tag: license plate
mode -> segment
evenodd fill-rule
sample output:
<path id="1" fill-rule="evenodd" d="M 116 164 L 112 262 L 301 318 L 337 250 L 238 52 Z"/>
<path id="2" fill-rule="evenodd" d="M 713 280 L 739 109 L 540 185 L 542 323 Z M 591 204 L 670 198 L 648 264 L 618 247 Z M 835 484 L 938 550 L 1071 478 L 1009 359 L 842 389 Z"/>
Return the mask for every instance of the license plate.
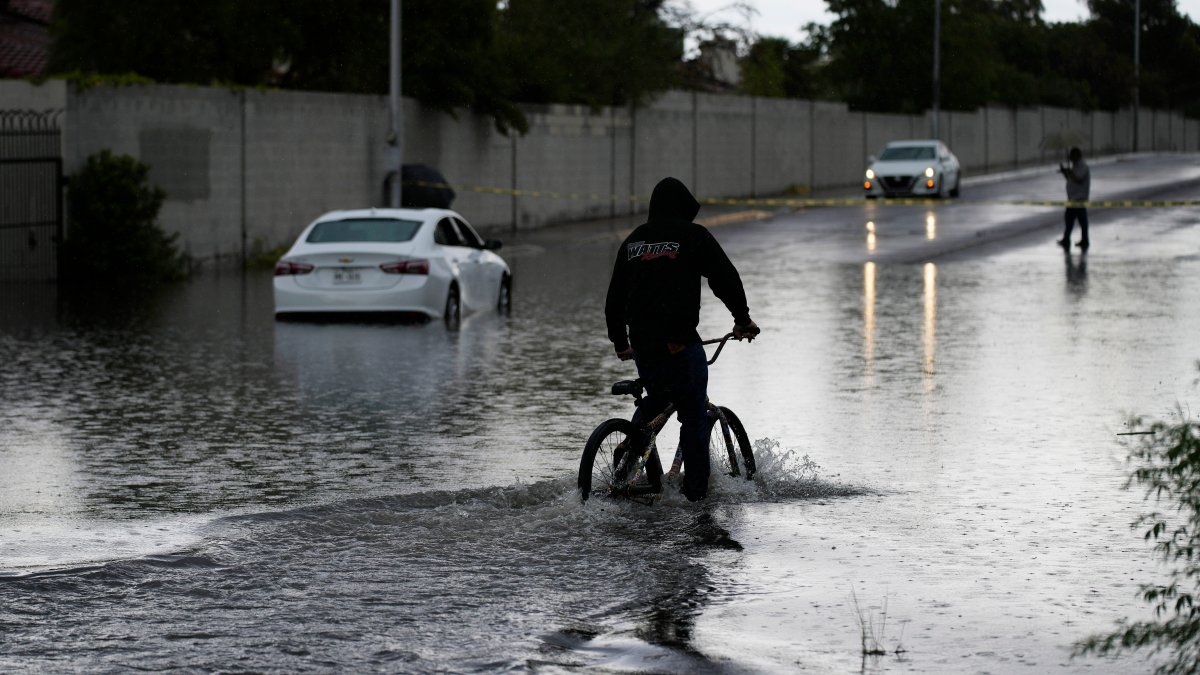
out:
<path id="1" fill-rule="evenodd" d="M 360 269 L 336 269 L 333 273 L 333 283 L 337 285 L 347 285 L 360 284 L 362 280 Z"/>

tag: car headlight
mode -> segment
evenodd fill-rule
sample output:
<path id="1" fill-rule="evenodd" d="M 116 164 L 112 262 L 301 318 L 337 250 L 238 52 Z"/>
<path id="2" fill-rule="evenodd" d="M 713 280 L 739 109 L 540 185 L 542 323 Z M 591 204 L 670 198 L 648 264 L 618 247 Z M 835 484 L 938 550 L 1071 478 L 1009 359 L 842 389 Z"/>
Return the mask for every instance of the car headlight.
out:
<path id="1" fill-rule="evenodd" d="M 924 172 L 924 173 L 927 178 L 931 178 L 934 177 L 935 173 L 934 169 L 931 167 L 927 167 Z"/>
<path id="2" fill-rule="evenodd" d="M 866 178 L 869 180 L 875 180 L 876 175 L 872 168 L 868 168 L 865 173 Z"/>

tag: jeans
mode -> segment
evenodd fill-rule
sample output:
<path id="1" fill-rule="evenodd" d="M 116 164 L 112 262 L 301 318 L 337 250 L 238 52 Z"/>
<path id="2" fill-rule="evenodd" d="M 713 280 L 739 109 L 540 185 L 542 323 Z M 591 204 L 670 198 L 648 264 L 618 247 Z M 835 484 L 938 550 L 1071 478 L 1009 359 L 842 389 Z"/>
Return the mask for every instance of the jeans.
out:
<path id="1" fill-rule="evenodd" d="M 1079 221 L 1081 232 L 1081 239 L 1080 241 L 1081 247 L 1089 247 L 1088 221 L 1087 208 L 1069 207 L 1064 211 L 1064 230 L 1063 241 L 1069 244 L 1074 224 L 1077 219 Z"/>
<path id="2" fill-rule="evenodd" d="M 639 376 L 646 388 L 646 395 L 638 406 L 631 421 L 640 427 L 647 424 L 670 404 L 674 404 L 681 424 L 680 445 L 686 470 L 683 493 L 690 501 L 698 501 L 706 496 L 709 473 L 708 439 L 710 427 L 707 411 L 707 392 L 708 370 L 706 353 L 700 343 L 693 343 L 676 354 L 654 359 L 643 359 L 634 354 Z"/>

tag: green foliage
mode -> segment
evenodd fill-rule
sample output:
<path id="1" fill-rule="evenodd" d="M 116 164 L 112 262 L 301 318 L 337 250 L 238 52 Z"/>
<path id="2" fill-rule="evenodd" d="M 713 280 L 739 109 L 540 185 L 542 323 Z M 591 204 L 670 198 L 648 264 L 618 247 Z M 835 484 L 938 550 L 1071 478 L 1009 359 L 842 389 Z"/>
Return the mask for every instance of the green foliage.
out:
<path id="1" fill-rule="evenodd" d="M 819 94 L 818 73 L 818 61 L 820 57 L 820 48 L 811 46 L 797 46 L 781 38 L 763 37 L 751 45 L 746 56 L 741 61 L 741 75 L 740 92 L 752 96 L 814 99 Z M 809 30 L 818 30 L 815 26 Z"/>
<path id="2" fill-rule="evenodd" d="M 941 80 L 940 101 L 942 108 L 968 110 L 991 104 L 1022 106 L 1037 105 L 1113 110 L 1132 105 L 1134 88 L 1132 2 L 1128 0 L 1089 0 L 1092 17 L 1084 23 L 1046 24 L 1040 18 L 1041 0 L 942 0 Z M 816 97 L 846 101 L 854 109 L 917 114 L 933 106 L 933 2 L 929 0 L 826 0 L 836 19 L 825 31 L 809 31 L 810 39 L 804 46 L 823 55 L 812 78 L 819 88 Z M 1142 0 L 1141 97 L 1142 105 L 1200 112 L 1200 28 L 1177 11 L 1174 0 Z"/>
<path id="3" fill-rule="evenodd" d="M 662 19 L 664 0 L 594 0 L 566 3 L 553 0 L 512 0 L 501 7 L 493 0 L 456 0 L 451 11 L 444 0 L 407 0 L 403 1 L 402 82 L 404 94 L 452 115 L 463 109 L 492 117 L 500 131 L 526 131 L 529 123 L 516 103 L 578 103 L 596 106 L 644 102 L 652 93 L 673 87 L 684 35 Z M 51 72 L 97 74 L 131 73 L 160 82 L 245 86 L 376 94 L 387 93 L 389 86 L 390 4 L 379 0 L 346 0 L 335 2 L 277 0 L 189 2 L 185 0 L 107 0 L 58 0 L 52 27 Z"/>
<path id="4" fill-rule="evenodd" d="M 154 80 L 134 73 L 108 74 L 86 73 L 78 71 L 74 71 L 67 73 L 61 73 L 53 77 L 76 84 L 80 91 L 84 91 L 99 86 L 142 86 L 154 84 Z M 52 78 L 48 76 L 40 76 L 31 80 L 39 85 Z"/>
<path id="5" fill-rule="evenodd" d="M 1175 0 L 1140 0 L 1142 33 L 1140 42 L 1141 80 L 1139 88 L 1141 104 L 1148 107 L 1183 109 L 1193 115 L 1200 114 L 1200 79 L 1195 74 L 1200 71 L 1200 28 L 1178 12 Z M 1131 104 L 1132 78 L 1133 30 L 1133 3 L 1128 0 L 1088 0 L 1093 19 L 1088 24 L 1099 41 L 1108 46 L 1109 50 L 1118 57 L 1127 76 L 1121 84 L 1127 85 L 1124 91 L 1111 92 L 1103 87 L 1103 77 L 1093 83 L 1110 98 L 1126 93 L 1123 102 Z"/>
<path id="6" fill-rule="evenodd" d="M 1131 420 L 1131 428 L 1148 431 L 1132 449 L 1129 456 L 1134 468 L 1126 487 L 1137 486 L 1144 489 L 1147 499 L 1171 508 L 1142 515 L 1132 527 L 1144 529 L 1144 540 L 1154 542 L 1154 553 L 1170 570 L 1166 583 L 1141 585 L 1141 598 L 1154 608 L 1156 620 L 1122 624 L 1112 633 L 1091 637 L 1075 646 L 1076 654 L 1109 655 L 1125 651 L 1144 649 L 1168 653 L 1171 659 L 1157 669 L 1162 675 L 1200 674 L 1200 423 L 1188 419 L 1179 411 L 1179 419 L 1171 423 L 1160 421 L 1147 425 L 1140 419 Z"/>
<path id="7" fill-rule="evenodd" d="M 742 92 L 752 95 L 840 100 L 859 110 L 920 113 L 932 107 L 933 0 L 825 0 L 836 19 L 829 27 L 806 25 L 807 39 L 798 45 L 776 37 L 755 38 L 741 25 L 698 13 L 686 0 L 403 0 L 403 93 L 451 115 L 464 110 L 491 117 L 500 131 L 527 131 L 528 124 L 517 103 L 572 103 L 593 106 L 640 104 L 667 88 L 711 85 L 697 74 L 696 61 L 684 62 L 684 40 L 734 43 L 743 62 Z M 130 84 L 144 81 L 383 94 L 389 87 L 390 4 L 381 0 L 277 0 L 188 2 L 184 0 L 56 0 L 52 29 L 51 72 L 76 74 L 85 83 L 107 83 L 114 74 Z M 1132 0 L 1088 0 L 1092 16 L 1084 23 L 1046 24 L 1041 20 L 1042 0 L 942 0 L 941 107 L 968 110 L 989 104 L 1114 110 L 1132 105 L 1134 88 Z M 1175 0 L 1142 0 L 1140 100 L 1146 106 L 1200 113 L 1200 28 L 1178 12 Z M 750 4 L 734 1 L 727 8 L 748 17 Z"/>
<path id="8" fill-rule="evenodd" d="M 162 190 L 147 184 L 149 167 L 133 158 L 104 150 L 89 157 L 83 167 L 69 179 L 67 237 L 62 246 L 64 279 L 93 285 L 130 284 L 146 285 L 181 279 L 185 274 L 184 260 L 175 247 L 176 234 L 167 235 L 156 221 L 166 195 Z"/>
<path id="9" fill-rule="evenodd" d="M 273 0 L 238 1 L 136 0 L 57 0 L 52 28 L 51 72 L 96 74 L 133 73 L 163 83 L 245 86 L 385 95 L 389 87 L 390 4 L 376 0 L 343 0 L 336 2 Z M 493 42 L 497 8 L 492 0 L 457 0 L 451 12 L 438 0 L 405 0 L 403 6 L 403 93 L 448 113 L 463 107 L 493 117 L 500 128 L 527 128 L 523 115 L 509 100 L 504 77 L 498 75 Z"/>
<path id="10" fill-rule="evenodd" d="M 682 53 L 683 32 L 667 25 L 661 16 L 664 0 L 589 0 L 585 2 L 563 2 L 559 0 L 510 0 L 500 17 L 499 58 L 506 66 L 514 86 L 513 99 L 529 103 L 576 103 L 594 107 L 644 102 L 652 93 L 673 87 Z"/>
<path id="11" fill-rule="evenodd" d="M 262 238 L 256 238 L 251 246 L 251 250 L 244 263 L 245 270 L 266 270 L 273 269 L 275 265 L 283 256 L 289 248 L 286 244 L 270 248 Z"/>
<path id="12" fill-rule="evenodd" d="M 495 0 L 459 0 L 454 11 L 446 11 L 443 0 L 405 0 L 403 4 L 403 86 L 405 94 L 453 115 L 459 107 L 493 118 L 496 128 L 505 133 L 512 129 L 524 134 L 529 128 L 523 112 L 514 104 L 512 76 L 507 66 L 498 56 L 500 49 L 497 32 L 500 15 Z"/>

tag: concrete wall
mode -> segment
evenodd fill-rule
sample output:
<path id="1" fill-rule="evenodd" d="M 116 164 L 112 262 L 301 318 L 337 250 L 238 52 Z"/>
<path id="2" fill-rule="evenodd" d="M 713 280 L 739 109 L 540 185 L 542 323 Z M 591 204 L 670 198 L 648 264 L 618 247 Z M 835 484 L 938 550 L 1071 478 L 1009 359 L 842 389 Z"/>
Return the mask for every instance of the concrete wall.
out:
<path id="1" fill-rule="evenodd" d="M 691 186 L 697 181 L 696 122 L 698 96 L 692 93 L 668 92 L 652 105 L 635 111 L 633 115 L 633 176 L 628 189 L 634 194 L 648 196 L 655 182 L 665 176 L 674 176 Z"/>
<path id="2" fill-rule="evenodd" d="M 183 250 L 197 259 L 241 258 L 244 247 L 271 246 L 295 236 L 298 229 L 326 210 L 379 203 L 382 192 L 382 153 L 386 105 L 376 97 L 302 93 L 273 93 L 178 86 L 69 89 L 63 151 L 66 173 L 71 174 L 92 154 L 103 149 L 134 156 L 151 166 L 150 179 L 168 194 L 160 219 L 168 230 L 180 232 Z"/>
<path id="3" fill-rule="evenodd" d="M 816 170 L 812 145 L 812 106 L 803 101 L 801 106 L 792 101 L 781 99 L 753 99 L 755 116 L 754 187 L 753 195 L 776 194 L 792 190 L 799 186 L 811 185 Z"/>
<path id="4" fill-rule="evenodd" d="M 0 109 L 7 110 L 21 109 L 37 111 L 60 110 L 66 108 L 67 86 L 64 81 L 49 81 L 40 85 L 36 85 L 24 80 L 10 80 L 0 79 Z"/>
<path id="5" fill-rule="evenodd" d="M 1016 109 L 988 107 L 982 110 L 985 131 L 982 135 L 986 138 L 984 172 L 1008 169 L 1018 166 L 1017 145 L 1014 141 L 1017 129 L 1016 122 L 1017 118 Z"/>
<path id="6" fill-rule="evenodd" d="M 670 92 L 637 110 L 554 105 L 525 107 L 531 126 L 526 136 L 506 136 L 495 130 L 492 120 L 462 112 L 456 118 L 405 100 L 405 162 L 433 165 L 460 187 L 454 207 L 483 229 L 516 229 L 644 211 L 652 186 L 668 174 L 687 182 L 700 197 L 751 196 L 854 186 L 860 182 L 866 159 L 890 140 L 928 137 L 931 115 L 897 115 L 854 112 L 837 103 Z M 294 92 L 268 92 L 173 86 L 76 88 L 57 81 L 38 86 L 19 81 L 0 81 L 0 109 L 65 109 L 63 153 L 67 173 L 75 171 L 88 155 L 104 148 L 133 155 L 152 165 L 152 179 L 169 193 L 161 220 L 196 260 L 239 258 L 258 244 L 268 248 L 289 242 L 303 226 L 325 211 L 385 204 L 387 103 L 384 97 Z M 1068 146 L 1080 145 L 1092 156 L 1133 150 L 1133 111 L 1089 113 L 1062 109 L 990 107 L 973 112 L 941 112 L 940 135 L 959 156 L 969 174 L 1058 161 Z M 1200 121 L 1144 108 L 1139 116 L 1139 149 L 1146 151 L 1200 151 Z"/>

